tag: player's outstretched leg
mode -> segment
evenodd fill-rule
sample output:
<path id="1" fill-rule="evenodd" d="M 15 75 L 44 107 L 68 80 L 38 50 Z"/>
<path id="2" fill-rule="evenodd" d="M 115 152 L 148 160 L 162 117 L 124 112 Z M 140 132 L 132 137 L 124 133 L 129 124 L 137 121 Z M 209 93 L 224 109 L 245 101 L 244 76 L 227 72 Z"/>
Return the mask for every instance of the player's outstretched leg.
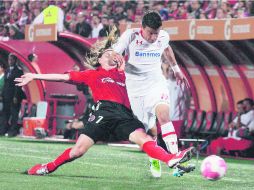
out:
<path id="1" fill-rule="evenodd" d="M 73 148 L 69 148 L 67 149 L 53 161 L 46 164 L 37 164 L 31 168 L 27 170 L 27 174 L 30 175 L 45 175 L 54 172 L 57 168 L 66 163 L 75 160 L 75 159 L 80 157 L 85 153 L 86 153 L 89 148 L 94 144 L 94 141 L 89 137 L 83 134 L 81 134 L 78 139 L 74 147 Z"/>

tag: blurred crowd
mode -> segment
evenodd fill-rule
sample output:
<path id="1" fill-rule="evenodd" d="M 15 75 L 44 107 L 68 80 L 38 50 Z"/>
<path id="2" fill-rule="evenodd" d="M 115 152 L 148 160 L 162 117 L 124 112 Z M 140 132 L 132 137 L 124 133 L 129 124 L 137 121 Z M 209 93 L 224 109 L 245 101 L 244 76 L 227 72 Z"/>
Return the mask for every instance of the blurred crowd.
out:
<path id="1" fill-rule="evenodd" d="M 210 154 L 231 154 L 231 153 L 236 156 L 235 151 L 241 151 L 236 153 L 242 156 L 249 156 L 253 157 L 254 154 L 252 146 L 254 138 L 254 103 L 253 99 L 249 98 L 244 99 L 237 102 L 237 115 L 229 125 L 229 128 L 228 133 L 226 137 L 219 137 L 211 141 L 210 144 L 207 149 L 207 153 Z"/>
<path id="2" fill-rule="evenodd" d="M 213 19 L 236 18 L 241 18 L 251 16 L 254 14 L 254 1 L 248 0 L 184 0 L 174 1 L 170 0 L 160 1 L 135 0 L 131 1 L 123 0 L 118 1 L 114 0 L 95 1 L 85 0 L 81 1 L 75 0 L 56 0 L 54 3 L 64 11 L 64 24 L 65 30 L 79 34 L 85 37 L 90 37 L 94 38 L 106 36 L 109 30 L 112 25 L 117 25 L 124 23 L 140 22 L 144 13 L 148 10 L 156 10 L 160 13 L 163 20 L 192 19 Z M 24 29 L 26 24 L 31 24 L 34 19 L 48 6 L 51 0 L 46 0 L 42 1 L 36 0 L 16 0 L 12 1 L 4 0 L 0 2 L 0 40 L 11 39 L 24 39 Z"/>

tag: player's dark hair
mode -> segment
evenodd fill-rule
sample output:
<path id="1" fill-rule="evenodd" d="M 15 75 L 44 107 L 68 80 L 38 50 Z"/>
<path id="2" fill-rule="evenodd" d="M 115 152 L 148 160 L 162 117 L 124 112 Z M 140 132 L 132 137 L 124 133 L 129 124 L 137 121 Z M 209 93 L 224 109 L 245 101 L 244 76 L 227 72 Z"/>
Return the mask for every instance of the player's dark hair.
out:
<path id="1" fill-rule="evenodd" d="M 90 48 L 90 52 L 88 54 L 85 58 L 85 64 L 87 64 L 94 67 L 98 67 L 100 65 L 98 61 L 99 58 L 104 54 L 107 49 L 110 49 L 113 44 L 116 43 L 117 39 L 117 28 L 114 26 L 113 26 L 109 34 L 106 38 L 105 40 L 98 41 Z"/>
<path id="2" fill-rule="evenodd" d="M 142 26 L 143 28 L 148 27 L 149 27 L 156 30 L 162 26 L 162 21 L 160 16 L 158 12 L 154 11 L 150 11 L 146 13 L 143 17 L 142 22 Z"/>
<path id="3" fill-rule="evenodd" d="M 252 99 L 250 98 L 245 98 L 244 101 L 247 101 L 252 107 L 254 104 L 254 103 Z"/>
<path id="4" fill-rule="evenodd" d="M 236 103 L 238 104 L 243 104 L 244 100 L 241 100 Z"/>

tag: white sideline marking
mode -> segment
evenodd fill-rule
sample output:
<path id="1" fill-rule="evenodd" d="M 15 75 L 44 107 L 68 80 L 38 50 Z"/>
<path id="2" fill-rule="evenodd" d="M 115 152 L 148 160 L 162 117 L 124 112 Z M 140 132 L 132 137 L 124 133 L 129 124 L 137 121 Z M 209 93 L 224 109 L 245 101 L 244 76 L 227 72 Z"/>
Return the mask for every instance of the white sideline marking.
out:
<path id="1" fill-rule="evenodd" d="M 42 153 L 48 155 L 47 153 L 51 153 L 53 151 L 58 151 L 58 154 L 54 155 L 56 156 L 62 152 L 63 152 L 64 149 L 60 148 L 51 149 L 50 147 L 43 149 L 43 151 L 36 149 L 27 149 L 27 147 L 22 148 L 8 147 L 1 147 L 0 145 L 0 150 L 4 150 L 5 151 L 10 153 L 4 153 L 1 151 L 0 151 L 0 155 L 4 155 L 11 154 L 9 150 L 14 151 L 17 153 L 12 153 L 12 155 L 27 155 L 25 156 L 29 157 L 29 154 L 40 153 Z M 109 153 L 107 154 L 109 157 L 103 159 L 108 160 L 112 159 L 110 157 L 110 156 L 117 157 L 121 158 L 120 157 L 120 155 L 115 155 L 113 152 L 112 154 Z M 97 158 L 96 157 L 88 158 L 91 159 L 97 160 Z M 27 152 L 27 154 L 21 154 L 25 152 L 23 151 L 26 150 Z M 133 156 L 129 155 L 128 154 L 129 158 L 133 158 L 131 157 Z M 36 157 L 41 159 L 44 157 Z M 54 157 L 50 158 L 48 159 L 54 159 L 52 158 Z"/>
<path id="2" fill-rule="evenodd" d="M 203 142 L 207 141 L 203 139 L 194 138 L 192 139 L 178 139 L 181 141 L 194 142 Z"/>
<path id="3" fill-rule="evenodd" d="M 0 153 L 0 155 L 9 156 L 22 157 L 29 158 L 27 157 L 32 158 L 43 159 L 47 159 L 48 160 L 52 158 L 47 157 L 42 157 L 30 155 L 24 154 L 19 154 L 5 153 Z"/>
<path id="4" fill-rule="evenodd" d="M 119 147 L 124 147 L 131 148 L 140 149 L 140 147 L 138 145 L 134 144 L 124 144 L 112 143 L 108 143 L 108 146 Z"/>
<path id="5" fill-rule="evenodd" d="M 0 155 L 16 157 L 27 158 L 34 158 L 42 160 L 46 163 L 46 162 L 54 159 L 53 157 L 49 157 L 43 156 L 44 157 L 30 155 L 26 154 L 14 153 L 6 153 L 0 152 Z M 108 165 L 106 164 L 102 164 L 91 162 L 85 162 L 85 160 L 81 159 L 77 159 L 79 160 L 75 160 L 75 163 L 78 163 L 82 165 L 94 166 L 104 168 L 108 168 Z M 198 171 L 199 165 L 198 165 L 195 171 L 189 174 L 186 174 L 186 177 L 195 178 L 203 178 Z M 242 182 L 242 179 L 227 177 L 227 173 L 226 176 L 221 179 L 221 181 L 238 182 Z M 113 166 L 117 169 L 124 169 L 125 167 L 126 166 L 119 167 L 119 165 L 115 165 Z M 132 170 L 136 170 L 138 171 L 141 169 L 138 167 L 132 167 L 131 165 L 132 169 Z M 168 173 L 167 169 L 166 171 L 162 171 L 163 174 L 167 174 L 170 173 L 171 174 L 173 172 L 169 171 Z M 248 183 L 252 183 L 253 181 L 246 180 L 243 182 Z M 17 150 L 25 150 L 23 149 L 15 148 Z M 142 165 L 144 169 L 145 169 L 145 165 Z M 89 160 L 93 159 L 89 157 Z M 14 148 L 10 148 L 13 149 L 15 149 Z M 98 158 L 93 158 L 96 159 Z M 135 165 L 138 166 L 140 165 Z M 146 170 L 149 171 L 151 170 Z M 234 163 L 233 165 L 235 165 Z M 85 159 L 85 156 L 84 157 Z"/>
<path id="6" fill-rule="evenodd" d="M 77 142 L 75 140 L 65 139 L 64 140 L 63 136 L 59 135 L 60 136 L 48 137 L 47 137 L 40 139 L 33 136 L 19 136 L 20 139 L 26 139 L 31 140 L 32 143 L 34 139 L 35 142 L 36 141 L 51 142 L 64 142 L 69 143 L 73 143 Z"/>
<path id="7" fill-rule="evenodd" d="M 30 158 L 34 158 L 44 160 L 48 160 L 46 161 L 44 162 L 46 163 L 51 160 L 53 160 L 53 158 L 47 157 L 42 157 L 30 155 L 24 154 L 20 154 L 4 153 L 0 153 L 0 155 L 9 156 L 21 157 Z M 78 163 L 82 165 L 86 165 L 90 166 L 92 165 L 98 167 L 108 168 L 108 165 L 107 164 L 103 164 L 88 162 L 84 162 L 84 160 L 80 159 L 79 160 L 75 160 L 75 163 Z M 125 168 L 125 166 L 121 166 L 121 167 L 118 165 L 113 166 L 118 169 Z M 140 168 L 136 167 L 132 167 L 132 170 L 140 170 Z"/>

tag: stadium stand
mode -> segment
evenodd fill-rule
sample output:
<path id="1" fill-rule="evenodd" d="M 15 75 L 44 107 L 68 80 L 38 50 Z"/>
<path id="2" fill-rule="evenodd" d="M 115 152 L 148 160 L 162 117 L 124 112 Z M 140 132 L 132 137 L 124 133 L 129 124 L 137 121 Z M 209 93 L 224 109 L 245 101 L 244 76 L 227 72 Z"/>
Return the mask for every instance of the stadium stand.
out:
<path id="1" fill-rule="evenodd" d="M 64 21 L 65 30 L 67 30 L 73 33 L 80 33 L 80 27 L 76 27 L 79 22 L 79 17 L 76 15 L 83 15 L 88 26 L 93 29 L 94 25 L 92 19 L 94 15 L 98 15 L 101 26 L 103 23 L 103 30 L 113 24 L 131 23 L 140 21 L 145 11 L 150 10 L 157 10 L 161 15 L 164 21 L 167 20 L 192 19 L 212 19 L 235 18 L 243 18 L 254 15 L 254 2 L 249 0 L 245 1 L 200 1 L 196 0 L 188 1 L 74 1 L 58 0 L 55 4 L 63 10 L 65 16 Z M 0 25 L 4 26 L 0 35 L 12 39 L 20 39 L 21 34 L 17 33 L 24 33 L 25 24 L 31 24 L 35 17 L 49 5 L 49 1 L 0 1 L 0 16 L 1 14 Z M 14 27 L 15 35 L 9 33 L 9 30 L 13 30 Z"/>
<path id="2" fill-rule="evenodd" d="M 187 118 L 184 123 L 184 129 L 185 135 L 189 134 L 191 130 L 191 129 L 193 126 L 195 122 L 196 118 L 196 114 L 197 114 L 196 110 L 190 109 L 189 109 L 187 113 Z"/>

